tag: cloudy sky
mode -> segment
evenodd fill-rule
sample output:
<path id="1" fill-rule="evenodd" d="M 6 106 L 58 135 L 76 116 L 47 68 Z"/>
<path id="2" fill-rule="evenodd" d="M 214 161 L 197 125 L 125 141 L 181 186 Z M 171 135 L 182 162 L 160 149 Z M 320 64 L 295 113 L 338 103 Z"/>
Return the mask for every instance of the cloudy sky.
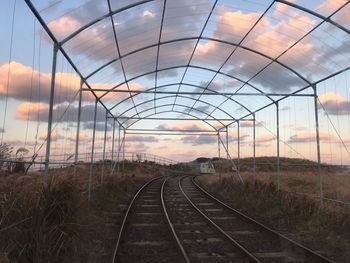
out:
<path id="1" fill-rule="evenodd" d="M 250 113 L 271 103 L 280 96 L 262 96 L 263 93 L 287 94 L 298 90 L 350 66 L 350 20 L 349 16 L 350 6 L 345 0 L 290 1 L 332 19 L 341 29 L 317 17 L 284 4 L 270 1 L 186 0 L 151 1 L 141 4 L 136 0 L 110 0 L 112 16 L 99 19 L 109 12 L 108 1 L 78 0 L 32 0 L 33 4 L 65 51 L 104 105 L 98 104 L 96 131 L 97 137 L 96 151 L 101 151 L 105 127 L 107 127 L 108 150 L 110 150 L 113 125 L 111 118 L 105 126 L 105 106 L 116 116 L 122 117 L 119 121 L 133 133 L 131 129 L 194 130 L 196 134 L 174 135 L 128 134 L 126 138 L 126 150 L 132 152 L 147 152 L 178 160 L 191 160 L 200 156 L 217 156 L 217 136 L 201 134 L 200 130 L 213 130 L 229 123 L 228 119 L 251 118 Z M 0 13 L 2 43 L 0 49 L 0 123 L 1 140 L 19 147 L 24 146 L 35 152 L 45 142 L 49 102 L 52 60 L 52 42 L 23 1 L 4 0 Z M 319 97 L 318 106 L 320 117 L 322 160 L 329 162 L 350 164 L 350 72 L 346 72 L 317 84 Z M 313 97 L 291 97 L 280 102 L 279 108 L 281 141 L 281 155 L 286 156 L 316 159 L 314 108 Z M 53 153 L 70 155 L 74 150 L 80 78 L 61 53 L 58 53 L 54 112 Z M 275 104 L 256 113 L 257 155 L 276 155 L 276 109 Z M 81 152 L 90 152 L 94 110 L 94 96 L 89 92 L 84 92 L 81 123 Z M 241 121 L 240 138 L 242 156 L 252 156 L 253 127 L 251 120 Z M 229 150 L 232 157 L 237 155 L 237 125 L 229 126 Z M 126 120 L 127 117 L 188 118 L 192 120 Z M 105 91 L 163 91 L 169 94 L 111 92 Z M 314 91 L 309 87 L 302 94 L 310 94 Z M 178 91 L 195 94 L 174 95 Z M 226 143 L 226 134 L 222 132 L 222 141 Z M 220 93 L 236 93 L 233 97 Z M 85 30 L 81 30 L 87 23 L 92 23 Z M 213 95 L 201 95 L 205 90 Z"/>

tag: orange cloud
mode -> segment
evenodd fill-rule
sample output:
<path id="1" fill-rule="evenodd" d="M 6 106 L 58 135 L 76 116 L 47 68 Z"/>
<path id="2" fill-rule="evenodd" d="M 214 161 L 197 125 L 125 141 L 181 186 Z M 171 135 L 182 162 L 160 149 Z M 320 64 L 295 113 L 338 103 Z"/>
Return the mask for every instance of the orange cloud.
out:
<path id="1" fill-rule="evenodd" d="M 304 132 L 298 133 L 291 136 L 290 137 L 288 141 L 290 143 L 303 143 L 316 142 L 316 132 L 306 131 Z M 320 141 L 332 143 L 334 143 L 338 142 L 338 140 L 334 135 L 324 132 L 320 132 Z"/>
<path id="2" fill-rule="evenodd" d="M 335 11 L 341 6 L 347 2 L 347 0 L 336 0 L 338 1 L 330 0 L 326 0 L 322 2 L 316 9 L 317 12 L 321 12 L 324 16 L 328 16 L 329 15 Z M 347 17 L 349 17 L 348 15 Z"/>
<path id="3" fill-rule="evenodd" d="M 240 11 L 231 12 L 226 10 L 225 7 L 221 7 L 219 11 L 220 14 L 217 19 L 216 30 L 215 28 L 214 36 L 226 40 L 237 42 L 243 38 L 247 31 L 251 28 L 261 15 L 261 13 L 259 12 L 244 13 Z M 271 23 L 266 19 L 262 19 L 261 22 L 257 26 L 260 28 L 266 27 Z"/>
<path id="4" fill-rule="evenodd" d="M 5 96 L 7 92 L 7 75 L 10 70 L 10 78 L 8 90 L 8 97 L 14 99 L 24 101 L 29 101 L 31 97 L 32 104 L 30 107 L 35 110 L 42 109 L 43 105 L 38 108 L 33 104 L 38 102 L 43 103 L 48 103 L 50 95 L 51 79 L 51 73 L 43 73 L 17 62 L 14 61 L 9 64 L 4 64 L 0 66 L 0 96 Z M 80 78 L 74 74 L 62 72 L 56 72 L 56 90 L 61 94 L 71 94 L 67 96 L 55 96 L 55 103 L 58 104 L 70 101 L 79 89 L 80 85 Z M 112 92 L 105 96 L 103 100 L 114 100 L 127 98 L 130 93 L 122 93 Z M 107 89 L 118 84 L 119 83 L 106 84 L 94 83 L 90 85 L 95 89 Z M 129 83 L 130 90 L 142 90 L 142 86 L 138 83 Z M 128 90 L 127 86 L 124 84 L 117 88 L 120 90 Z M 86 96 L 82 99 L 90 101 L 94 100 L 92 96 Z M 25 112 L 23 107 L 29 107 L 29 104 L 21 106 L 20 111 Z M 101 95 L 105 93 L 104 91 L 97 91 L 97 95 Z M 76 96 L 76 100 L 78 100 L 78 96 Z"/>
<path id="5" fill-rule="evenodd" d="M 296 12 L 294 8 L 288 5 L 281 3 L 276 3 L 275 7 L 274 14 L 276 17 L 281 18 L 287 13 L 294 14 L 294 16 Z M 289 0 L 289 2 L 294 3 L 297 1 L 295 0 Z"/>
<path id="6" fill-rule="evenodd" d="M 320 98 L 319 99 L 318 108 L 324 109 L 326 110 L 328 114 L 335 115 L 346 115 L 350 114 L 350 101 L 345 99 L 340 95 L 336 93 L 332 92 L 328 92 L 318 97 Z M 319 104 L 321 103 L 322 105 Z"/>
<path id="7" fill-rule="evenodd" d="M 243 45 L 273 58 L 277 57 L 290 46 L 294 44 L 296 40 L 302 37 L 316 22 L 307 16 L 303 16 L 300 12 L 293 12 L 291 16 L 283 15 L 283 18 L 277 23 L 266 16 L 260 20 L 253 30 L 243 42 Z M 234 43 L 238 43 L 259 18 L 262 13 L 256 12 L 245 13 L 241 11 L 230 12 L 225 9 L 225 7 L 221 7 L 214 32 L 212 37 L 230 41 Z M 269 63 L 269 60 L 259 55 L 243 49 L 238 49 L 226 64 L 223 71 L 243 79 L 248 79 Z M 264 73 L 272 77 L 268 83 L 265 78 L 261 79 L 257 78 L 254 81 L 273 90 L 287 89 L 301 84 L 299 77 L 287 71 L 282 66 L 276 65 L 272 69 L 268 68 Z M 305 60 L 306 55 L 310 55 L 311 50 L 314 48 L 314 44 L 309 41 L 304 40 L 287 52 L 283 57 L 283 62 L 288 65 L 302 62 L 306 64 L 310 62 Z M 218 64 L 223 63 L 224 59 L 222 53 L 227 52 L 227 48 L 223 49 L 222 45 L 213 41 L 209 41 L 198 46 L 196 55 L 204 58 L 209 57 L 213 60 L 209 63 Z M 285 12 L 290 8 L 285 5 L 277 4 L 275 13 Z"/>
<path id="8" fill-rule="evenodd" d="M 49 29 L 54 33 L 57 39 L 61 40 L 63 39 L 81 27 L 81 23 L 72 17 L 68 16 L 63 16 L 56 20 L 51 21 L 48 25 Z"/>
<path id="9" fill-rule="evenodd" d="M 123 100 L 129 97 L 130 93 L 128 92 L 112 92 L 114 91 L 110 92 L 102 98 L 102 102 L 109 101 Z M 124 84 L 123 84 L 116 89 L 115 88 L 116 91 L 120 90 L 124 91 L 131 90 L 139 91 L 143 90 L 143 87 L 138 83 L 128 83 L 128 85 Z M 115 86 L 118 84 L 110 85 L 112 84 L 100 84 L 96 83 L 98 84 L 90 84 L 93 89 L 109 89 L 112 87 L 110 86 Z M 106 93 L 104 92 L 106 91 L 95 91 L 95 92 L 97 96 L 101 96 Z M 137 94 L 132 92 L 131 91 L 131 95 Z M 141 95 L 136 95 L 139 96 Z"/>
<path id="10" fill-rule="evenodd" d="M 4 64 L 0 66 L 0 96 L 5 96 L 8 89 L 8 94 L 9 98 L 14 98 L 14 99 L 27 101 L 31 98 L 33 102 L 48 102 L 50 93 L 51 77 L 51 73 L 43 73 L 14 61 L 9 64 Z M 62 94 L 72 94 L 78 90 L 80 79 L 76 75 L 68 73 L 57 72 L 56 77 L 56 81 L 57 85 L 62 92 Z M 60 103 L 66 100 L 65 99 L 56 97 L 55 103 Z M 9 71 L 10 75 L 9 87 L 7 87 L 7 77 Z M 39 85 L 40 87 L 40 93 L 39 90 Z"/>
<path id="11" fill-rule="evenodd" d="M 48 104 L 40 103 L 34 103 L 26 102 L 21 104 L 16 108 L 16 116 L 15 114 L 16 119 L 21 120 L 31 120 L 35 118 L 38 112 L 40 116 L 40 112 L 48 112 L 49 107 Z"/>
<path id="12" fill-rule="evenodd" d="M 157 127 L 158 129 L 171 130 L 192 130 L 197 131 L 204 130 L 208 130 L 208 126 L 203 124 L 204 123 L 193 121 L 195 122 L 187 122 L 179 123 L 172 125 L 164 124 L 160 125 Z"/>
<path id="13" fill-rule="evenodd" d="M 271 142 L 275 140 L 276 140 L 276 136 L 272 135 L 263 135 L 256 138 L 256 143 L 259 144 L 264 143 Z"/>
<path id="14" fill-rule="evenodd" d="M 55 130 L 54 129 L 51 133 L 51 141 L 56 141 L 60 140 L 65 139 L 65 137 Z M 39 136 L 39 139 L 42 140 L 46 140 L 47 136 L 47 131 L 42 131 Z"/>

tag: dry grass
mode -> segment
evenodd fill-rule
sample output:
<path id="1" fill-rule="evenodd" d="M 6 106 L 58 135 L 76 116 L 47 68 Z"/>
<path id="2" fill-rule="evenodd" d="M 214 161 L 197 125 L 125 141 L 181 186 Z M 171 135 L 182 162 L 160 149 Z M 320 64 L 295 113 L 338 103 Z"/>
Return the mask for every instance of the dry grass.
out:
<path id="1" fill-rule="evenodd" d="M 0 229 L 27 218 L 28 220 L 18 225 L 0 233 L 0 261 L 21 262 L 77 262 L 79 255 L 86 259 L 96 246 L 96 241 L 100 242 L 104 238 L 102 228 L 104 220 L 104 215 L 110 211 L 111 207 L 122 200 L 126 203 L 131 195 L 146 178 L 160 175 L 159 168 L 153 166 L 125 163 L 125 170 L 117 175 L 110 177 L 110 166 L 104 168 L 104 181 L 101 177 L 102 167 L 97 165 L 94 168 L 92 200 L 88 204 L 86 192 L 88 183 L 89 167 L 84 165 L 79 166 L 76 177 L 73 177 L 73 167 L 51 170 L 49 182 L 47 189 L 42 188 L 42 179 L 41 174 L 37 173 L 25 176 L 17 174 L 0 177 Z"/>
<path id="2" fill-rule="evenodd" d="M 281 160 L 280 185 L 281 189 L 294 193 L 306 194 L 316 198 L 319 196 L 319 179 L 315 163 L 307 160 L 283 158 Z M 342 201 L 350 202 L 350 190 L 348 186 L 350 185 L 350 172 L 349 168 L 327 165 L 322 165 L 323 189 L 325 197 Z M 274 183 L 276 184 L 277 177 L 276 166 L 276 159 L 272 157 L 262 157 L 257 159 L 257 166 L 256 179 L 260 182 L 267 184 Z M 252 160 L 250 157 L 245 159 L 241 160 L 241 175 L 244 180 L 249 182 L 253 182 Z M 227 164 L 221 164 L 217 175 L 212 176 L 208 176 L 208 180 L 211 181 L 216 180 L 220 178 L 233 177 L 233 172 L 228 172 Z"/>
<path id="3" fill-rule="evenodd" d="M 325 252 L 328 256 L 333 257 L 338 262 L 350 262 L 350 212 L 349 207 L 341 206 L 331 203 L 323 209 L 319 208 L 318 199 L 311 198 L 304 195 L 297 195 L 293 193 L 288 193 L 283 191 L 277 192 L 274 182 L 275 174 L 270 172 L 259 172 L 257 175 L 257 181 L 253 182 L 253 177 L 251 172 L 243 172 L 242 176 L 245 180 L 244 184 L 239 183 L 232 178 L 232 174 L 222 174 L 221 180 L 219 175 L 205 175 L 200 178 L 201 182 L 209 187 L 209 191 L 216 193 L 221 199 L 234 200 L 232 205 L 249 215 L 261 221 L 282 232 L 292 236 L 314 249 Z M 290 172 L 282 172 L 281 188 L 289 190 L 293 192 L 303 192 L 311 194 L 317 194 L 317 178 L 314 174 L 302 172 Z M 326 195 L 341 198 L 345 200 L 349 200 L 349 190 L 344 187 L 349 181 L 348 175 L 340 173 L 335 174 L 327 173 L 324 180 Z"/>
<path id="4" fill-rule="evenodd" d="M 281 171 L 280 176 L 280 189 L 297 194 L 305 194 L 315 198 L 319 198 L 319 179 L 316 172 Z M 349 187 L 350 183 L 350 175 L 345 172 L 341 172 L 331 173 L 332 172 L 323 173 L 323 189 L 325 197 L 346 202 L 350 202 L 350 191 Z M 273 183 L 276 184 L 277 172 L 257 172 L 256 177 L 257 181 L 267 184 Z M 231 178 L 234 182 L 236 177 L 232 172 L 230 173 L 223 173 L 205 177 L 207 177 L 208 182 L 213 182 L 220 178 Z M 254 177 L 252 172 L 242 172 L 241 175 L 244 181 L 253 182 Z"/>

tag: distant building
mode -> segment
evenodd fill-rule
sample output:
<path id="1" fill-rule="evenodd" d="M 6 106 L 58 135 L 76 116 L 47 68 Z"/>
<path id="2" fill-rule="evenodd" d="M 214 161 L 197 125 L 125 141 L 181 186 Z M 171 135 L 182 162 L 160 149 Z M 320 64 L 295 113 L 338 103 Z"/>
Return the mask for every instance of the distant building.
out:
<path id="1" fill-rule="evenodd" d="M 211 161 L 207 161 L 207 162 L 200 163 L 199 165 L 199 169 L 201 174 L 215 174 L 215 169 Z"/>

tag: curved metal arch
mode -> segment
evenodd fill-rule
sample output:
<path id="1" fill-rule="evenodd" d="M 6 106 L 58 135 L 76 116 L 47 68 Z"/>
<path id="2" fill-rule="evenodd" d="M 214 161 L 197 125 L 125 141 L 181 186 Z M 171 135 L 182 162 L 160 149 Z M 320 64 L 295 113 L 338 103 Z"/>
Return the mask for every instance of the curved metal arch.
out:
<path id="1" fill-rule="evenodd" d="M 207 90 L 217 94 L 223 96 L 228 99 L 242 107 L 247 111 L 252 114 L 252 111 L 244 105 L 237 101 L 233 99 L 229 96 L 223 95 L 221 93 L 209 88 L 205 89 L 204 87 L 197 85 L 193 84 L 183 83 L 183 85 L 191 86 L 194 87 L 199 88 L 203 90 Z M 139 93 L 135 94 L 134 94 L 122 100 L 109 109 L 110 111 L 124 102 L 138 95 L 142 94 L 142 92 Z M 170 83 L 172 84 L 168 84 L 162 85 L 145 90 L 145 92 L 158 89 L 159 88 L 167 87 L 170 86 L 174 85 L 178 85 L 181 83 Z M 180 95 L 182 94 L 178 94 L 178 98 Z M 214 108 L 217 106 L 213 106 Z M 184 96 L 183 94 L 182 96 Z"/>
<path id="2" fill-rule="evenodd" d="M 63 45 L 67 42 L 72 39 L 83 31 L 87 29 L 97 23 L 111 16 L 115 15 L 131 8 L 145 4 L 146 3 L 153 2 L 156 0 L 144 0 L 139 2 L 122 7 L 106 14 L 84 25 L 72 33 L 63 40 L 59 42 L 59 45 Z M 304 7 L 288 1 L 282 0 L 275 0 L 275 2 L 277 2 L 290 6 L 294 8 L 310 14 L 323 20 L 335 26 L 341 30 L 349 34 L 350 34 L 350 30 L 349 30 L 343 26 L 329 18 L 322 15 L 318 13 Z M 347 2 L 345 5 L 349 4 Z"/>
<path id="3" fill-rule="evenodd" d="M 330 18 L 331 17 L 326 17 L 314 11 L 299 5 L 289 1 L 283 0 L 275 0 L 275 2 L 278 2 L 291 7 L 307 13 L 310 14 L 335 26 L 348 34 L 350 34 L 350 30 L 346 28 Z M 350 3 L 349 1 L 343 4 L 340 9 L 344 8 L 344 7 Z"/>
<path id="4" fill-rule="evenodd" d="M 250 87 L 264 95 L 268 98 L 273 102 L 276 102 L 271 97 L 267 95 L 262 91 L 258 88 L 251 84 L 238 78 L 222 72 L 218 72 L 218 74 L 222 75 L 241 82 L 242 83 L 249 86 Z M 185 68 L 187 67 L 192 68 L 210 71 L 211 72 L 216 73 L 217 71 L 203 67 L 199 66 L 187 65 L 180 65 L 182 66 L 178 66 L 168 67 L 163 69 L 159 69 L 158 72 L 174 69 Z M 147 72 L 134 77 L 129 79 L 128 82 L 132 81 L 138 78 L 146 76 L 152 74 L 156 72 L 154 69 L 153 71 Z M 114 90 L 121 86 L 125 84 L 126 82 L 124 81 L 115 86 L 114 86 L 108 91 L 103 94 L 98 98 L 101 99 L 105 96 L 112 90 Z"/>
<path id="5" fill-rule="evenodd" d="M 215 38 L 209 37 L 188 37 L 186 38 L 180 38 L 166 41 L 149 45 L 135 50 L 121 56 L 110 61 L 105 63 L 85 77 L 87 79 L 106 67 L 111 64 L 125 58 L 129 56 L 153 47 L 160 46 L 173 43 L 184 41 L 195 40 L 204 40 L 216 42 L 223 44 L 226 44 L 234 47 L 238 47 L 248 51 L 256 54 L 270 60 L 275 62 L 284 68 L 291 72 L 304 81 L 309 84 L 312 84 L 308 80 L 295 70 L 283 63 L 277 60 L 266 54 L 251 48 L 244 46 L 244 45 L 231 42 Z"/>
<path id="6" fill-rule="evenodd" d="M 143 110 L 139 112 L 141 114 L 150 110 L 156 109 L 164 107 L 172 106 L 173 104 L 172 102 L 171 104 L 167 104 L 161 105 L 151 108 Z M 190 116 L 192 115 L 189 113 L 179 111 L 169 110 L 169 112 L 177 112 L 181 114 L 186 114 Z M 202 121 L 204 122 L 214 129 L 216 132 L 218 129 L 208 122 L 204 120 Z M 138 115 L 136 114 L 135 114 L 131 116 L 121 123 L 123 124 L 132 118 L 133 118 Z M 176 104 L 176 106 L 187 108 L 191 108 L 188 105 Z M 197 109 L 194 110 L 204 114 L 208 117 L 209 116 L 208 114 Z M 158 113 L 153 113 L 149 115 L 148 115 L 144 118 L 151 116 L 156 115 L 154 114 L 158 114 L 161 112 L 156 112 Z M 130 125 L 126 126 L 126 130 L 128 128 L 136 122 L 141 120 L 136 120 L 135 122 Z M 221 125 L 225 126 L 223 123 L 216 119 L 213 119 L 219 122 L 220 122 Z M 192 116 L 198 118 L 199 118 L 194 115 Z M 210 117 L 212 117 L 211 115 Z M 116 118 L 118 118 L 117 116 Z"/>
<path id="7" fill-rule="evenodd" d="M 133 122 L 133 123 L 126 127 L 126 129 L 129 128 L 136 123 L 142 120 L 146 120 L 149 117 L 151 117 L 155 115 L 166 113 L 175 113 L 184 114 L 190 116 L 194 118 L 194 120 L 199 120 L 206 123 L 207 124 L 211 127 L 216 131 L 220 130 L 216 128 L 215 127 L 205 120 L 203 120 L 196 116 L 192 114 L 175 110 L 166 110 L 164 111 L 158 111 L 158 112 L 147 115 L 142 119 L 139 119 Z M 160 105 L 158 108 L 162 107 L 164 105 Z M 224 127 L 220 128 L 221 129 Z M 150 108 L 149 110 L 151 110 Z"/>
<path id="8" fill-rule="evenodd" d="M 64 39 L 57 43 L 61 46 L 63 45 L 85 30 L 97 23 L 112 16 L 132 8 L 149 2 L 153 2 L 156 0 L 144 0 L 139 2 L 131 4 L 107 13 L 96 19 L 84 25 L 72 33 Z"/>
<path id="9" fill-rule="evenodd" d="M 129 111 L 134 109 L 134 108 L 150 102 L 154 101 L 154 99 L 149 99 L 151 100 L 143 101 L 135 106 L 135 107 L 133 106 L 124 111 L 125 112 L 120 113 L 121 116 L 128 112 Z M 218 109 L 222 112 L 234 120 L 238 120 L 237 119 L 223 109 Z M 177 95 L 170 95 L 155 99 L 156 101 L 164 99 L 172 98 L 176 96 Z M 212 104 L 208 102 L 200 100 L 197 100 L 204 104 L 212 107 L 214 108 L 216 107 Z M 184 98 L 192 100 L 196 100 L 196 99 L 189 96 L 179 95 L 177 96 L 183 98 Z M 210 114 L 205 113 L 207 112 L 201 111 L 205 114 L 215 119 L 216 119 L 215 117 Z M 153 109 L 156 107 L 152 106 L 154 107 L 150 107 L 149 109 Z M 173 103 L 172 105 L 174 105 Z M 176 104 L 175 105 L 176 107 Z"/>

